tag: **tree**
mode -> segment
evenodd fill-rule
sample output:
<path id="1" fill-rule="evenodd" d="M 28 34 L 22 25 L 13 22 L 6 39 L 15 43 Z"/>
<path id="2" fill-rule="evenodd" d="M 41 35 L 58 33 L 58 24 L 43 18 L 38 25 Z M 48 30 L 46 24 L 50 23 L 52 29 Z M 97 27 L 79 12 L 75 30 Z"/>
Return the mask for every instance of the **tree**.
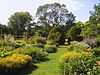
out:
<path id="1" fill-rule="evenodd" d="M 68 11 L 65 5 L 62 5 L 58 3 L 54 3 L 52 4 L 48 4 L 41 6 L 37 9 L 37 11 L 36 15 L 38 19 L 39 24 L 40 22 L 48 31 L 49 26 L 54 26 L 63 25 L 67 25 L 70 24 L 68 25 L 73 24 L 71 23 L 75 21 L 75 17 L 72 13 Z"/>
<path id="2" fill-rule="evenodd" d="M 90 19 L 89 17 L 91 23 L 97 26 L 97 30 L 95 31 L 97 31 L 97 35 L 100 35 L 100 2 L 98 5 L 94 5 L 94 11 L 90 11 L 91 17 L 90 15 Z"/>
<path id="3" fill-rule="evenodd" d="M 89 23 L 91 22 L 86 22 L 83 28 L 82 29 L 81 36 L 85 37 L 83 38 L 89 38 L 98 36 L 97 35 L 97 26 L 93 24 Z"/>
<path id="4" fill-rule="evenodd" d="M 65 32 L 64 32 L 62 27 L 60 26 L 52 28 L 48 36 L 48 40 L 53 41 L 53 44 L 57 44 L 62 45 L 65 43 Z"/>
<path id="5" fill-rule="evenodd" d="M 8 30 L 7 26 L 5 25 L 0 24 L 0 32 L 1 36 L 4 34 L 8 34 L 9 33 Z"/>
<path id="6" fill-rule="evenodd" d="M 27 24 L 29 25 L 31 24 L 29 24 L 32 19 L 32 16 L 27 12 L 16 12 L 12 15 L 11 15 L 10 19 L 9 17 L 8 27 L 10 31 L 11 34 L 16 35 L 18 36 L 23 34 L 25 32 L 25 28 Z"/>

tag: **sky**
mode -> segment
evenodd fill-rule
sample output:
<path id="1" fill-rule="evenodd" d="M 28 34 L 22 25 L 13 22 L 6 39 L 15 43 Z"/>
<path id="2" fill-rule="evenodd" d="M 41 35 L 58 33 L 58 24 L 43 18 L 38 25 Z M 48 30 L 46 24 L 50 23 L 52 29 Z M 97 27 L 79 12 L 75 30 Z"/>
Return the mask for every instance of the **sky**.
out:
<path id="1" fill-rule="evenodd" d="M 23 12 L 27 11 L 28 12 L 34 17 L 37 9 L 40 5 L 43 5 L 49 3 L 47 4 L 51 3 L 55 3 L 56 2 L 61 4 L 65 4 L 67 9 L 70 11 L 68 12 L 72 12 L 76 17 L 76 21 L 80 21 L 84 22 L 88 21 L 89 15 L 90 17 L 89 11 L 93 10 L 93 8 L 94 4 L 98 4 L 99 2 L 99 0 L 0 0 L 0 22 L 1 24 L 5 24 L 6 25 L 9 20 L 7 19 L 16 12 L 20 12 L 24 11 Z"/>

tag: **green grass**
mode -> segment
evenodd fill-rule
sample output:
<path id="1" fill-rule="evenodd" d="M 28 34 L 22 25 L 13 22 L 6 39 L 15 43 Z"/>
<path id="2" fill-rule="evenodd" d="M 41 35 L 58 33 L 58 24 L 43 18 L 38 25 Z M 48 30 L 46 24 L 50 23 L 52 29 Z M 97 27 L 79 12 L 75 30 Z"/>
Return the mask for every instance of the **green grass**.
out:
<path id="1" fill-rule="evenodd" d="M 38 63 L 34 64 L 38 67 L 34 70 L 30 69 L 32 70 L 27 70 L 24 72 L 20 73 L 20 75 L 60 75 L 59 71 L 58 70 L 59 60 L 60 56 L 62 56 L 66 51 L 67 53 L 67 46 L 61 46 L 57 49 L 59 50 L 55 53 L 48 54 L 50 55 L 48 56 L 49 60 Z"/>

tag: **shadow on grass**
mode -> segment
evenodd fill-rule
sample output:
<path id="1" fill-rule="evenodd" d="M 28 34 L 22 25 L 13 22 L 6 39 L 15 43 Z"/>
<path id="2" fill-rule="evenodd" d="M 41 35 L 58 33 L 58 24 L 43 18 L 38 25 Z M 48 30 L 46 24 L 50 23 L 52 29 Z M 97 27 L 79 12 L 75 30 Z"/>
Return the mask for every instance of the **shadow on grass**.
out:
<path id="1" fill-rule="evenodd" d="M 0 73 L 0 75 L 26 75 L 31 74 L 31 72 L 38 68 L 36 65 L 33 65 L 27 68 L 24 68 L 20 70 L 19 70 L 16 72 L 10 72 L 4 73 Z"/>

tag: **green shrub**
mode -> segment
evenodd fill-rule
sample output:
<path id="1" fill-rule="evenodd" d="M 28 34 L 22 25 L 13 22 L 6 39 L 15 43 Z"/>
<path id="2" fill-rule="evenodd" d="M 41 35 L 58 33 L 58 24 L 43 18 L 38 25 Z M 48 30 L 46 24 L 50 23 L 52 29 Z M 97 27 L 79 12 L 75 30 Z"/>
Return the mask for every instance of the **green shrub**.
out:
<path id="1" fill-rule="evenodd" d="M 58 26 L 60 27 L 55 27 L 50 30 L 52 31 L 50 31 L 48 36 L 48 40 L 52 41 L 53 44 L 58 43 L 60 45 L 64 45 L 65 41 L 65 33 L 62 27 Z"/>
<path id="2" fill-rule="evenodd" d="M 2 46 L 6 45 L 5 40 L 0 40 L 0 46 Z"/>
<path id="3" fill-rule="evenodd" d="M 97 36 L 96 40 L 97 42 L 97 46 L 100 46 L 100 36 Z"/>
<path id="4" fill-rule="evenodd" d="M 31 57 L 27 55 L 17 54 L 13 54 L 12 56 L 8 56 L 3 58 L 0 58 L 0 72 L 15 72 L 20 69 L 24 67 L 29 66 L 32 59 Z"/>
<path id="5" fill-rule="evenodd" d="M 0 51 L 12 51 L 14 48 L 15 47 L 9 46 L 1 46 L 0 49 Z"/>
<path id="6" fill-rule="evenodd" d="M 40 36 L 34 36 L 33 41 L 35 44 L 46 44 L 46 39 Z"/>
<path id="7" fill-rule="evenodd" d="M 63 61 L 66 61 L 67 62 L 71 60 L 75 60 L 80 57 L 82 56 L 87 57 L 91 57 L 92 55 L 92 53 L 90 52 L 80 52 L 82 53 L 74 52 L 67 52 L 66 54 L 62 55 L 60 59 Z"/>
<path id="8" fill-rule="evenodd" d="M 12 53 L 10 52 L 4 51 L 0 51 L 0 57 L 4 57 L 10 55 Z"/>
<path id="9" fill-rule="evenodd" d="M 16 43 L 26 44 L 27 43 L 23 40 L 15 40 Z"/>
<path id="10" fill-rule="evenodd" d="M 89 51 L 89 48 L 91 50 L 89 45 L 82 42 L 77 42 L 76 41 L 72 42 L 72 43 L 69 47 L 68 45 L 68 50 L 71 51 L 81 52 L 84 51 Z"/>
<path id="11" fill-rule="evenodd" d="M 77 35 L 78 36 L 79 36 L 81 32 L 81 27 L 79 26 L 73 26 L 69 31 L 68 36 L 73 42 L 75 39 L 82 41 L 82 39 L 80 38 L 78 39 Z"/>
<path id="12" fill-rule="evenodd" d="M 100 62 L 100 58 L 94 58 L 91 52 L 84 52 L 80 53 L 74 52 L 69 52 L 65 54 L 61 57 L 61 59 L 62 61 L 60 62 L 64 62 L 59 64 L 60 71 L 61 71 L 63 75 L 98 75 L 100 73 L 99 68 L 100 70 L 100 66 L 95 62 L 99 60 Z"/>
<path id="13" fill-rule="evenodd" d="M 93 53 L 96 57 L 100 57 L 100 47 L 96 48 L 93 49 Z"/>
<path id="14" fill-rule="evenodd" d="M 43 48 L 36 47 L 30 46 L 26 46 L 24 47 L 18 48 L 13 51 L 13 53 L 17 54 L 21 54 L 30 55 L 33 59 L 34 60 L 38 61 L 44 59 L 45 59 L 48 54 L 49 53 L 43 52 Z"/>
<path id="15" fill-rule="evenodd" d="M 45 45 L 44 51 L 45 51 L 49 53 L 55 53 L 57 50 L 58 49 L 54 46 L 52 45 Z"/>

